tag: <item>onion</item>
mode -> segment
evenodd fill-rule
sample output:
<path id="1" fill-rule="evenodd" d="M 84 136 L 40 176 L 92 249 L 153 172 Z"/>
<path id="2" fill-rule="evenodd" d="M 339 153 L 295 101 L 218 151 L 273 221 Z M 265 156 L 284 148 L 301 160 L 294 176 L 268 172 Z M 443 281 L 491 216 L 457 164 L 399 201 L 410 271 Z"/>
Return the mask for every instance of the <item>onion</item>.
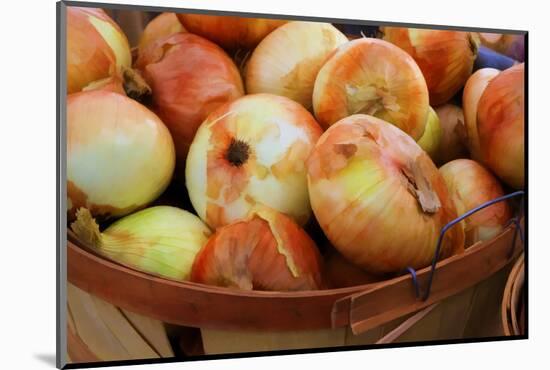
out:
<path id="1" fill-rule="evenodd" d="M 67 11 L 67 93 L 80 92 L 84 87 L 93 82 L 102 79 L 118 74 L 122 68 L 129 68 L 131 64 L 131 54 L 127 38 L 119 27 L 103 10 L 95 8 L 83 8 L 68 6 Z"/>
<path id="2" fill-rule="evenodd" d="M 173 142 L 168 130 L 157 116 L 136 101 L 116 93 L 105 91 L 89 91 L 69 95 L 67 105 L 67 189 L 69 218 L 72 219 L 77 209 L 81 207 L 88 208 L 94 217 L 106 218 L 122 216 L 145 206 L 159 196 L 169 184 L 174 168 L 175 155 Z"/>
<path id="3" fill-rule="evenodd" d="M 461 215 L 484 203 L 504 195 L 502 188 L 498 180 L 486 169 L 475 161 L 468 159 L 458 159 L 447 163 L 439 169 L 459 214 Z M 492 239 L 500 233 L 511 217 L 511 212 L 506 202 L 499 202 L 474 214 L 463 221 L 467 247 L 477 242 Z"/>
<path id="4" fill-rule="evenodd" d="M 233 62 L 222 49 L 204 38 L 188 33 L 179 33 L 158 41 L 141 55 L 136 64 L 152 89 L 153 109 L 168 127 L 173 137 L 176 148 L 176 177 L 182 176 L 185 170 L 185 161 L 189 147 L 201 122 L 213 111 L 225 103 L 232 101 L 244 94 L 242 83 L 239 71 Z"/>
<path id="5" fill-rule="evenodd" d="M 417 140 L 421 137 L 424 131 L 428 112 L 428 92 L 424 78 L 419 68 L 409 55 L 390 43 L 378 39 L 360 38 L 349 42 L 343 45 L 331 56 L 318 73 L 313 90 L 313 104 L 316 118 L 321 125 L 326 128 L 337 121 L 352 114 L 363 113 L 375 116 L 395 125 Z"/>
<path id="6" fill-rule="evenodd" d="M 186 14 L 178 13 L 177 15 L 180 21 L 189 32 L 202 36 L 228 50 L 247 49 L 252 49 L 266 36 L 276 28 L 288 22 L 284 20 L 238 17 L 222 15 L 221 16 L 196 14 Z"/>
<path id="7" fill-rule="evenodd" d="M 478 33 L 481 44 L 489 48 L 514 59 L 520 62 L 524 62 L 525 52 L 525 48 L 524 44 L 525 40 L 525 35 L 521 34 L 510 34 L 488 33 Z"/>
<path id="8" fill-rule="evenodd" d="M 229 225 L 219 228 L 196 257 L 192 270 L 191 280 L 200 283 L 250 290 L 287 291 L 312 290 L 321 288 L 321 257 L 313 240 L 290 218 L 273 210 L 262 207 L 251 212 L 247 219 L 239 220 Z"/>
<path id="9" fill-rule="evenodd" d="M 441 165 L 455 159 L 468 157 L 468 151 L 466 145 L 466 130 L 464 122 L 464 115 L 462 110 L 460 107 L 450 104 L 446 104 L 435 109 L 440 121 L 441 131 L 441 138 L 440 147 L 434 160 L 436 164 Z"/>
<path id="10" fill-rule="evenodd" d="M 340 45 L 348 42 L 347 37 L 329 23 L 311 22 L 290 22 L 280 27 L 267 36 L 255 49 L 246 67 L 245 77 L 246 81 L 246 88 L 248 93 L 270 93 L 285 96 L 301 104 L 307 109 L 311 109 L 313 88 L 316 76 L 329 54 Z"/>
<path id="11" fill-rule="evenodd" d="M 447 102 L 461 89 L 472 72 L 474 62 L 476 57 L 479 40 L 476 34 L 467 32 L 406 28 L 382 27 L 383 39 L 400 47 L 413 57 L 418 64 L 426 80 L 430 95 L 430 105 L 437 106 Z"/>
<path id="12" fill-rule="evenodd" d="M 77 219 L 70 227 L 83 243 L 115 261 L 146 272 L 165 277 L 181 280 L 188 280 L 190 275 L 193 262 L 197 253 L 206 242 L 211 233 L 207 226 L 196 216 L 186 211 L 174 207 L 164 206 L 158 206 L 142 210 L 118 220 L 101 233 L 98 226 L 86 208 L 80 208 L 77 212 Z"/>
<path id="13" fill-rule="evenodd" d="M 389 123 L 368 115 L 353 115 L 340 121 L 328 129 L 318 141 L 308 161 L 308 187 L 313 211 L 322 229 L 334 247 L 349 261 L 374 273 L 399 272 L 407 267 L 420 268 L 427 266 L 432 261 L 441 229 L 449 222 L 458 216 L 441 175 L 427 154 L 405 133 Z M 464 237 L 462 227 L 452 227 L 444 236 L 440 256 L 444 258 L 463 250 Z"/>
<path id="14" fill-rule="evenodd" d="M 497 75 L 501 72 L 499 70 L 491 68 L 484 68 L 476 71 L 468 80 L 465 85 L 462 98 L 466 131 L 466 141 L 471 157 L 475 160 L 481 160 L 480 148 L 477 125 L 477 113 L 479 100 L 488 83 Z"/>
<path id="15" fill-rule="evenodd" d="M 435 161 L 437 157 L 440 147 L 442 136 L 442 131 L 440 121 L 438 116 L 436 112 L 430 107 L 427 121 L 426 126 L 424 133 L 418 142 L 417 142 L 420 147 Z"/>
<path id="16" fill-rule="evenodd" d="M 175 13 L 169 13 L 165 12 L 157 16 L 147 24 L 147 25 L 140 36 L 138 44 L 138 55 L 141 54 L 152 44 L 158 40 L 180 32 L 186 32 L 185 28 L 182 26 Z"/>
<path id="17" fill-rule="evenodd" d="M 299 104 L 287 98 L 268 94 L 251 94 L 229 103 L 212 113 L 200 127 L 190 149 L 186 169 L 186 182 L 191 201 L 198 215 L 214 229 L 245 217 L 256 204 L 266 205 L 292 217 L 301 225 L 305 224 L 311 212 L 308 198 L 305 163 L 314 145 L 322 131 L 309 112 Z"/>
<path id="18" fill-rule="evenodd" d="M 523 188 L 524 184 L 524 88 L 524 64 L 522 63 L 503 71 L 489 82 L 479 101 L 477 118 L 478 124 L 478 130 L 482 161 L 502 180 L 513 188 Z"/>

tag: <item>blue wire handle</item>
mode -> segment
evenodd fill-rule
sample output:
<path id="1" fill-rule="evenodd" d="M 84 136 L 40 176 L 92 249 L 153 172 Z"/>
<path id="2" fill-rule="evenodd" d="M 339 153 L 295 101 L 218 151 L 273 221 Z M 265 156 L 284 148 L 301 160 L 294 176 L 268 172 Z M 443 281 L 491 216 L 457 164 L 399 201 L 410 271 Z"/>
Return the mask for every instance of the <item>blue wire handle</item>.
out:
<path id="1" fill-rule="evenodd" d="M 466 218 L 479 211 L 490 206 L 508 199 L 520 196 L 524 197 L 525 191 L 517 191 L 512 193 L 499 197 L 484 203 L 467 212 L 445 225 L 442 229 L 439 236 L 434 257 L 431 264 L 431 268 L 426 289 L 421 301 L 425 301 L 429 298 L 436 264 L 439 259 L 440 250 L 444 235 L 448 230 Z M 522 243 L 524 243 L 524 235 L 519 222 L 519 216 L 516 216 L 509 221 L 507 225 L 513 224 L 516 226 L 513 239 L 512 248 L 510 254 L 511 255 L 514 249 L 517 235 L 519 233 Z M 416 272 L 412 267 L 407 267 L 406 270 L 411 274 L 416 296 L 418 298 L 420 298 L 420 289 Z M 520 207 L 519 214 L 521 215 L 523 208 L 523 198 Z"/>

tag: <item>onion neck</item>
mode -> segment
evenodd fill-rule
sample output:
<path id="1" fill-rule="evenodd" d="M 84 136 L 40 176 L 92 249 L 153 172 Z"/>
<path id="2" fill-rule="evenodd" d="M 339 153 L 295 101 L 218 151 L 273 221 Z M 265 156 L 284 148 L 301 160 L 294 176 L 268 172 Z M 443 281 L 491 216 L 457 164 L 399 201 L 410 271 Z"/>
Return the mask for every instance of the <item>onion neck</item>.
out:
<path id="1" fill-rule="evenodd" d="M 141 103 L 145 103 L 151 97 L 152 91 L 150 87 L 145 80 L 137 70 L 130 68 L 123 67 L 121 70 L 123 88 L 127 96 Z"/>
<path id="2" fill-rule="evenodd" d="M 99 226 L 95 220 L 92 216 L 89 210 L 85 208 L 79 208 L 76 213 L 76 220 L 71 224 L 71 228 L 78 238 L 78 240 L 90 248 L 99 249 L 103 246 L 102 235 L 99 229 Z"/>

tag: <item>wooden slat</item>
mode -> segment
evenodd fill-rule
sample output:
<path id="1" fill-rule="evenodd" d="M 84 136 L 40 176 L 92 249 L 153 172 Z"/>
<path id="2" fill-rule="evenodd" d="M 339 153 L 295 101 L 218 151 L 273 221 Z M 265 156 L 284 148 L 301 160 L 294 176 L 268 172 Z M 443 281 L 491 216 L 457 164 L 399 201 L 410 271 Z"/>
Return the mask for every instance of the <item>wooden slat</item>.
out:
<path id="1" fill-rule="evenodd" d="M 393 330 L 388 333 L 377 341 L 376 344 L 382 344 L 391 343 L 395 341 L 414 326 L 416 324 L 427 315 L 435 308 L 437 307 L 437 303 L 436 303 L 418 312 L 406 320 L 400 325 Z"/>
<path id="2" fill-rule="evenodd" d="M 149 345 L 163 358 L 173 357 L 174 355 L 172 348 L 168 339 L 162 322 L 140 315 L 131 312 L 126 310 L 121 310 L 124 315 Z"/>
<path id="3" fill-rule="evenodd" d="M 445 298 L 458 293 L 489 277 L 512 260 L 514 256 L 520 253 L 519 240 L 517 240 L 514 254 L 511 259 L 509 255 L 512 245 L 513 229 L 511 228 L 489 242 L 483 243 L 470 247 L 463 255 L 453 256 L 438 263 L 432 286 L 430 297 L 425 301 L 421 301 L 415 296 L 411 278 L 407 275 L 378 284 L 364 292 L 355 294 L 336 302 L 333 312 L 333 323 L 340 324 L 349 322 L 354 333 L 360 333 L 399 317 L 426 307 Z M 427 282 L 430 271 L 429 267 L 418 272 L 417 276 L 420 286 L 425 287 Z"/>
<path id="4" fill-rule="evenodd" d="M 69 363 L 73 362 L 77 363 L 82 362 L 96 362 L 101 361 L 89 348 L 71 328 L 67 327 L 67 359 Z"/>

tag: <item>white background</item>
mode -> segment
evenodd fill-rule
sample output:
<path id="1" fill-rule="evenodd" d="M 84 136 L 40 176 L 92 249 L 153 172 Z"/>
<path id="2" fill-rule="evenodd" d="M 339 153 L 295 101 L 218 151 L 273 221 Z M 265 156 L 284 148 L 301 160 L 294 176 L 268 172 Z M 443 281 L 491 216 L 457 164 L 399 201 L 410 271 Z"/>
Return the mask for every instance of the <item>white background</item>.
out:
<path id="1" fill-rule="evenodd" d="M 0 109 L 4 112 L 0 119 L 0 219 L 0 324 L 0 368 L 13 369 L 53 368 L 55 355 L 55 142 L 56 136 L 55 113 L 55 55 L 56 45 L 54 0 L 22 1 L 2 1 L 0 71 Z M 177 369 L 224 369 L 339 368 L 347 367 L 369 368 L 477 369 L 482 368 L 519 369 L 534 363 L 548 363 L 549 273 L 548 213 L 549 165 L 547 134 L 550 138 L 550 84 L 548 73 L 550 54 L 547 9 L 539 2 L 517 1 L 509 5 L 502 1 L 344 1 L 254 1 L 128 0 L 121 3 L 288 14 L 499 28 L 526 29 L 530 31 L 529 70 L 530 246 L 529 302 L 530 340 L 521 341 L 332 353 L 142 366 L 134 368 Z"/>

